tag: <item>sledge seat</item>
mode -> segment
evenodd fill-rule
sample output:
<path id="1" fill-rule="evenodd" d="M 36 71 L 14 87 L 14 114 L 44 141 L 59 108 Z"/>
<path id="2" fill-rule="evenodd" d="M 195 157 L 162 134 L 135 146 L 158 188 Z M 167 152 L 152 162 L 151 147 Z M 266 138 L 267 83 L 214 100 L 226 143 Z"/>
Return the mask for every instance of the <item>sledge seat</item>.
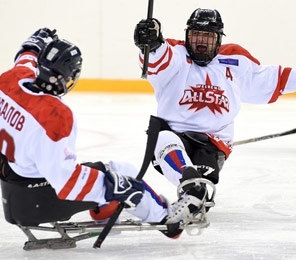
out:
<path id="1" fill-rule="evenodd" d="M 57 196 L 54 189 L 47 183 L 45 179 L 27 179 L 24 186 L 24 182 L 10 182 L 0 179 L 1 183 L 2 197 L 2 202 L 6 221 L 13 224 L 24 226 L 37 226 L 42 223 L 46 223 L 69 220 L 74 214 L 91 209 L 97 208 L 98 204 L 94 202 L 88 202 L 64 200 L 60 200 Z"/>

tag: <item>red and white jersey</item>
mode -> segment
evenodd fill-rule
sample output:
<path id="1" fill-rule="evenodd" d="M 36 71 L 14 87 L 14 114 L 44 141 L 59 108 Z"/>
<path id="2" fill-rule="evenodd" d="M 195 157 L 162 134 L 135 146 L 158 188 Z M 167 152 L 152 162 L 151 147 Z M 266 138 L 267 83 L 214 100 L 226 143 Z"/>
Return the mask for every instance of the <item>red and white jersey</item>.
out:
<path id="1" fill-rule="evenodd" d="M 37 57 L 28 52 L 22 54 L 17 60 L 14 67 L 0 76 L 0 152 L 6 156 L 12 169 L 20 176 L 32 178 L 45 178 L 55 190 L 60 199 L 87 201 L 94 201 L 102 205 L 106 203 L 105 196 L 104 173 L 95 169 L 79 164 L 76 159 L 75 145 L 77 132 L 76 120 L 70 108 L 58 97 L 42 93 L 34 93 L 23 85 L 28 82 L 34 82 L 36 75 L 36 67 Z M 146 183 L 144 188 L 149 192 L 145 192 L 140 204 L 134 209 L 130 209 L 130 213 L 147 222 L 159 222 L 167 215 L 167 206 Z M 109 161 L 109 167 L 119 175 L 137 177 L 138 169 L 130 163 L 117 161 Z"/>
<path id="2" fill-rule="evenodd" d="M 171 128 L 177 132 L 193 131 L 207 134 L 213 143 L 228 156 L 232 149 L 234 129 L 234 118 L 238 113 L 242 102 L 257 104 L 264 104 L 274 102 L 282 94 L 296 91 L 296 71 L 289 68 L 284 68 L 280 66 L 264 66 L 247 51 L 239 45 L 231 44 L 222 45 L 217 56 L 205 67 L 199 66 L 192 61 L 185 47 L 184 41 L 166 39 L 165 43 L 160 46 L 156 51 L 149 54 L 148 76 L 147 78 L 153 87 L 158 105 L 158 116 L 168 121 Z M 139 54 L 141 67 L 143 62 L 143 53 Z"/>
<path id="3" fill-rule="evenodd" d="M 17 60 L 14 67 L 0 76 L 0 151 L 8 158 L 10 167 L 19 175 L 24 177 L 39 178 L 45 177 L 56 191 L 60 199 L 78 200 L 85 201 L 94 201 L 102 204 L 106 202 L 104 198 L 105 192 L 105 188 L 103 184 L 104 173 L 92 168 L 80 165 L 76 160 L 75 148 L 77 127 L 75 118 L 69 107 L 58 97 L 42 93 L 34 93 L 22 85 L 26 82 L 33 82 L 36 77 L 36 66 L 37 58 L 32 53 L 26 52 L 21 55 Z"/>

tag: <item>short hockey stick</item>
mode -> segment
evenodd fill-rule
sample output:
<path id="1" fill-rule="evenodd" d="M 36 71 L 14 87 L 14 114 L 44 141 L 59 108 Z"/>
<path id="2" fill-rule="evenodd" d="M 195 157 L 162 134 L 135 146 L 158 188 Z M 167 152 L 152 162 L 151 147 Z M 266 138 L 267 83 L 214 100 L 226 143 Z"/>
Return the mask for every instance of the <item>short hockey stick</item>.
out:
<path id="1" fill-rule="evenodd" d="M 284 136 L 296 133 L 296 127 L 295 129 L 291 129 L 291 130 L 279 133 L 272 134 L 259 137 L 252 138 L 244 140 L 234 142 L 235 147 L 237 145 L 239 145 L 249 143 L 260 141 L 273 138 Z"/>
<path id="2" fill-rule="evenodd" d="M 142 165 L 140 170 L 136 178 L 137 180 L 141 180 L 149 166 L 150 163 L 153 157 L 155 148 L 157 141 L 159 132 L 161 127 L 161 123 L 158 118 L 151 115 L 150 118 L 148 130 L 148 134 L 146 148 Z M 95 242 L 93 246 L 95 248 L 100 248 L 103 242 L 111 230 L 123 209 L 125 205 L 124 203 L 120 203 L 113 215 L 110 218 L 106 224 L 104 228 Z"/>
<path id="3" fill-rule="evenodd" d="M 144 56 L 142 72 L 141 78 L 146 79 L 147 77 L 148 69 L 149 57 L 150 47 L 147 43 L 144 47 Z M 153 15 L 153 8 L 154 0 L 148 0 L 148 4 L 147 19 L 152 19 Z"/>

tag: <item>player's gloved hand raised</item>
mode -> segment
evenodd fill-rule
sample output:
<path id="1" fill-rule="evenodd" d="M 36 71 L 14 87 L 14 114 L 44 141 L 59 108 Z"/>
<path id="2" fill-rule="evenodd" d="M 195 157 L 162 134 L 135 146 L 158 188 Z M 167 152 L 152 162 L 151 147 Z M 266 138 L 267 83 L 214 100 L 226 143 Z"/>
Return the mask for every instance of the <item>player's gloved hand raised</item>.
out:
<path id="1" fill-rule="evenodd" d="M 117 201 L 124 202 L 126 208 L 135 207 L 139 204 L 143 196 L 144 188 L 142 182 L 130 177 L 126 176 L 121 176 L 112 171 L 107 170 L 105 173 L 104 183 L 106 190 L 105 197 L 106 201 Z"/>
<path id="2" fill-rule="evenodd" d="M 18 55 L 26 51 L 30 51 L 33 52 L 38 55 L 43 48 L 50 42 L 55 39 L 58 39 L 58 37 L 56 33 L 56 30 L 51 30 L 47 28 L 42 28 L 40 29 L 39 29 L 24 42 L 23 43 L 21 46 L 21 50 L 17 53 L 16 57 L 16 59 Z"/>
<path id="3" fill-rule="evenodd" d="M 147 44 L 150 48 L 150 52 L 155 50 L 161 46 L 161 45 L 164 41 L 161 31 L 161 25 L 159 21 L 157 19 L 153 18 L 154 19 L 144 19 L 139 22 L 136 26 L 136 27 L 134 31 L 134 41 L 136 46 L 140 48 L 143 52 L 145 44 L 146 46 Z"/>

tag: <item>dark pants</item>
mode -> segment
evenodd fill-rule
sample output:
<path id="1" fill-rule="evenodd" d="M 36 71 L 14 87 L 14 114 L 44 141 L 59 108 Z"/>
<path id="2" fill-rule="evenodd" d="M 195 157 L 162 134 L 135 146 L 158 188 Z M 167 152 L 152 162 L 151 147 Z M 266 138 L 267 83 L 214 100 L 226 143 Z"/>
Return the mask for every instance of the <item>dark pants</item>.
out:
<path id="1" fill-rule="evenodd" d="M 195 132 L 191 132 L 177 133 L 175 132 L 181 139 L 185 147 L 186 152 L 194 165 L 201 166 L 203 167 L 203 177 L 211 181 L 216 185 L 219 181 L 219 173 L 223 166 L 224 162 L 226 158 L 225 154 L 214 145 L 210 141 L 207 135 L 200 133 Z M 169 126 L 166 121 L 161 118 L 158 118 L 161 124 L 161 131 L 165 130 L 172 131 L 172 130 Z M 158 165 L 154 165 L 155 169 L 162 174 L 162 170 Z M 155 162 L 155 157 L 152 160 L 152 164 L 154 160 Z"/>
<path id="2" fill-rule="evenodd" d="M 219 181 L 219 173 L 223 166 L 226 157 L 224 153 L 218 149 L 215 145 L 211 143 L 206 135 L 198 133 L 181 133 L 177 135 L 181 138 L 181 139 L 185 147 L 186 152 L 194 165 L 200 166 L 204 166 L 203 172 L 204 176 L 203 177 L 211 181 L 216 185 Z"/>

